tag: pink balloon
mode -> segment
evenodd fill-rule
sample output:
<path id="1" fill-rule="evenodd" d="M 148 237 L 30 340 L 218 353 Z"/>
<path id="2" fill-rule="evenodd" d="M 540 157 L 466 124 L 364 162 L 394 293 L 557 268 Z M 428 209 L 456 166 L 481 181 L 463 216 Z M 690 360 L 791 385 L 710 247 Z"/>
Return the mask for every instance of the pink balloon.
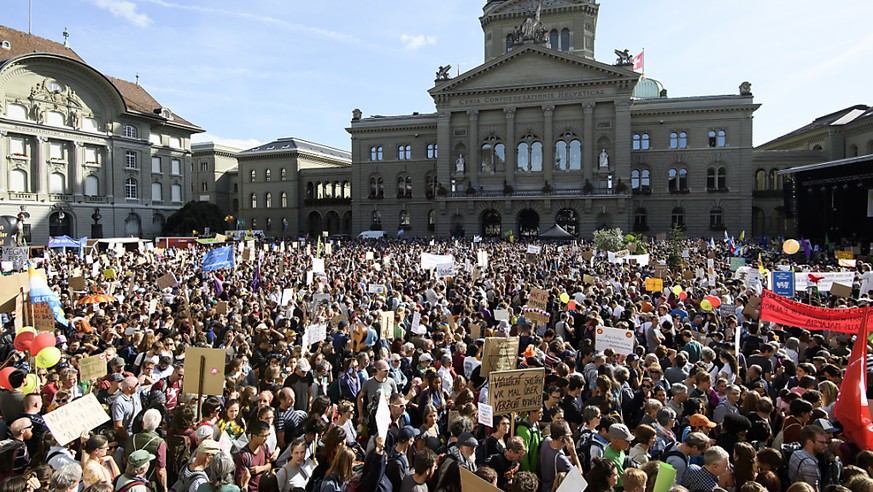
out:
<path id="1" fill-rule="evenodd" d="M 0 370 L 0 387 L 8 390 L 12 389 L 10 384 L 8 378 L 11 373 L 15 371 L 15 367 L 6 367 Z"/>
<path id="2" fill-rule="evenodd" d="M 34 338 L 31 344 L 30 350 L 32 355 L 35 356 L 44 348 L 48 347 L 52 347 L 56 345 L 56 337 L 51 333 L 44 332 L 46 333 L 41 333 Z"/>
<path id="3" fill-rule="evenodd" d="M 14 346 L 17 351 L 25 352 L 30 349 L 30 348 L 35 336 L 34 332 L 30 331 L 22 331 L 15 337 L 14 342 Z"/>

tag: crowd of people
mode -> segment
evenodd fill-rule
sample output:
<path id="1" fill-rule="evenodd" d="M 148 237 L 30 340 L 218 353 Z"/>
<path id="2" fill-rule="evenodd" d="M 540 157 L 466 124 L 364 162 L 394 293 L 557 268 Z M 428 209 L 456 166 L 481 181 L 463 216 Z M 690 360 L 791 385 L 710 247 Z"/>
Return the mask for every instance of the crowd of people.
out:
<path id="1" fill-rule="evenodd" d="M 589 492 L 654 490 L 660 475 L 662 491 L 873 492 L 873 452 L 847 438 L 833 412 L 853 345 L 868 340 L 759 321 L 754 302 L 767 282 L 731 269 L 732 245 L 695 240 L 637 243 L 637 253 L 648 252 L 647 262 L 613 260 L 588 242 L 545 243 L 532 255 L 524 242 L 451 240 L 380 240 L 376 241 L 239 243 L 235 268 L 203 272 L 200 261 L 207 247 L 77 253 L 53 251 L 39 264 L 65 312 L 66 324 L 56 324 L 57 363 L 45 368 L 17 346 L 14 314 L 4 313 L 0 355 L 12 372 L 1 395 L 0 492 L 69 491 L 114 492 L 426 492 L 486 491 L 491 487 L 513 492 L 553 492 L 583 476 Z M 487 337 L 518 337 L 517 368 L 543 368 L 542 406 L 520 414 L 494 415 L 482 423 L 479 408 L 488 402 L 488 377 L 482 375 L 483 350 Z M 110 420 L 61 446 L 43 416 L 92 393 Z M 225 357 L 223 393 L 200 397 L 186 390 L 185 354 L 188 347 L 222 349 Z M 746 247 L 751 264 L 760 253 L 766 268 L 823 271 L 847 270 L 827 253 L 785 255 L 777 242 Z M 866 305 L 869 266 L 859 261 L 853 295 L 842 298 L 812 289 L 796 294 L 798 300 L 831 308 Z M 594 347 L 598 328 L 622 328 L 635 334 L 632 354 Z M 80 379 L 80 361 L 100 353 L 106 362 L 107 375 L 90 380 Z M 421 268 L 421 254 L 451 255 L 455 272 L 440 278 L 434 268 Z M 535 318 L 526 308 L 533 288 L 548 292 L 547 308 Z M 303 345 L 308 328 L 324 324 L 326 338 Z M 112 296 L 92 305 L 79 303 L 84 294 Z M 661 277 L 662 289 L 646 289 L 646 279 Z M 73 278 L 85 277 L 86 292 L 74 291 Z M 158 279 L 172 273 L 176 282 L 160 289 Z M 314 264 L 313 258 L 324 260 L 323 272 Z"/>

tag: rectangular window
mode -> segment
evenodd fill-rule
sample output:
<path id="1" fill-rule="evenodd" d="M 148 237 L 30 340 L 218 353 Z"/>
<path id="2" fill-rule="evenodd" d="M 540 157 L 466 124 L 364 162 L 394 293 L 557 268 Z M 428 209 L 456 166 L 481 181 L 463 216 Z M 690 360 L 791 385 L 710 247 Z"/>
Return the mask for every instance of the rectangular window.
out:
<path id="1" fill-rule="evenodd" d="M 86 146 L 84 149 L 84 162 L 87 164 L 98 164 L 98 151 L 96 147 L 90 147 Z"/>
<path id="2" fill-rule="evenodd" d="M 152 173 L 156 173 L 160 174 L 162 172 L 161 159 L 160 157 L 156 156 L 152 156 L 152 161 L 151 159 L 152 165 Z"/>
<path id="3" fill-rule="evenodd" d="M 171 187 L 171 199 L 173 202 L 177 202 L 177 203 L 182 201 L 181 191 L 182 189 L 181 185 L 175 184 L 174 183 Z"/>
<path id="4" fill-rule="evenodd" d="M 203 181 L 201 184 L 201 191 L 203 192 L 207 192 L 208 190 L 207 182 Z"/>
<path id="5" fill-rule="evenodd" d="M 174 175 L 180 175 L 181 173 L 181 163 L 179 159 L 172 159 L 171 162 L 171 174 Z"/>
<path id="6" fill-rule="evenodd" d="M 162 145 L 161 136 L 158 134 L 151 133 L 149 136 L 149 142 L 153 145 L 161 146 Z"/>
<path id="7" fill-rule="evenodd" d="M 136 153 L 133 151 L 125 151 L 125 167 L 128 169 L 137 169 Z"/>
<path id="8" fill-rule="evenodd" d="M 152 183 L 152 200 L 158 202 L 163 201 L 162 194 L 162 183 Z"/>
<path id="9" fill-rule="evenodd" d="M 181 139 L 178 137 L 171 136 L 169 139 L 169 146 L 175 148 L 182 148 Z"/>
<path id="10" fill-rule="evenodd" d="M 13 156 L 21 156 L 19 157 L 27 156 L 25 138 L 23 137 L 10 137 L 10 154 Z"/>
<path id="11" fill-rule="evenodd" d="M 50 150 L 50 154 L 49 159 L 55 161 L 64 161 L 64 146 L 62 142 L 51 141 L 49 144 Z"/>
<path id="12" fill-rule="evenodd" d="M 200 164 L 200 171 L 203 172 L 207 172 L 208 170 L 208 162 L 206 161 L 201 161 Z"/>

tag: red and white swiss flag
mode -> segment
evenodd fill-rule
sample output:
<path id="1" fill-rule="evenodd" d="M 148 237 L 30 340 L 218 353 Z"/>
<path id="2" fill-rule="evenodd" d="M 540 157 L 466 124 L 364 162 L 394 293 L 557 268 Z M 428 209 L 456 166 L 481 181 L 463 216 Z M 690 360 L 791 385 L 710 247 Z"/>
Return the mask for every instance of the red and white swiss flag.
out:
<path id="1" fill-rule="evenodd" d="M 643 63 L 644 51 L 642 51 L 632 59 L 633 67 L 633 71 L 640 71 L 640 73 L 643 69 Z"/>

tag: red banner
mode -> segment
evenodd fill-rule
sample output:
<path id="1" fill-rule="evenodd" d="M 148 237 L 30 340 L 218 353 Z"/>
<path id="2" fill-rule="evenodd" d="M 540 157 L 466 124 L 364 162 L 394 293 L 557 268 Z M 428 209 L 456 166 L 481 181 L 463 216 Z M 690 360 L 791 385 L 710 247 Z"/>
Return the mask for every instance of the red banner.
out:
<path id="1" fill-rule="evenodd" d="M 803 328 L 809 330 L 825 330 L 853 334 L 858 333 L 864 321 L 865 313 L 869 308 L 832 309 L 817 307 L 790 300 L 768 290 L 763 290 L 762 297 L 760 319 L 784 325 Z"/>

